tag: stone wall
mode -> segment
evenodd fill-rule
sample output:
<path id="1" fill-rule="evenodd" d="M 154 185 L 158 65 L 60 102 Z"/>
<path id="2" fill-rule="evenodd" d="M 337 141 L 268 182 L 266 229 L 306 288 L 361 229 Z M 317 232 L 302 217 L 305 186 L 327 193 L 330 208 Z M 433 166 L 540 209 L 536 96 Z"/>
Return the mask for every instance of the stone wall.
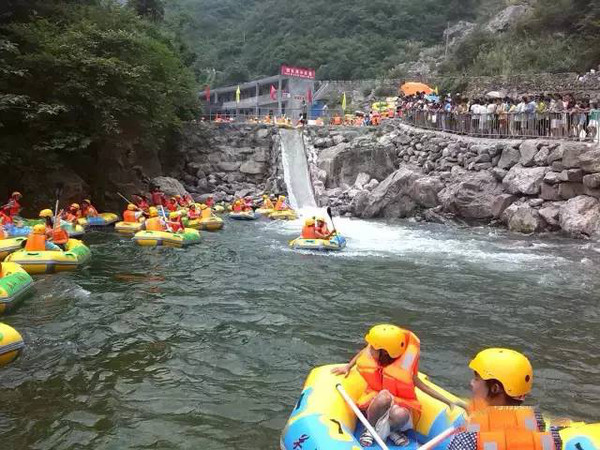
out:
<path id="1" fill-rule="evenodd" d="M 217 201 L 224 200 L 230 201 L 235 196 L 255 195 L 267 191 L 273 193 L 284 193 L 286 189 L 283 177 L 283 171 L 281 163 L 281 151 L 277 129 L 266 125 L 189 123 L 185 125 L 177 155 L 180 164 L 170 174 L 181 181 L 188 192 L 198 195 L 214 193 Z"/>
<path id="2" fill-rule="evenodd" d="M 339 213 L 364 217 L 414 217 L 441 222 L 456 220 L 504 224 L 511 230 L 526 233 L 561 230 L 573 236 L 597 236 L 600 230 L 600 148 L 593 144 L 538 140 L 491 140 L 463 137 L 419 130 L 397 123 L 390 123 L 377 129 L 311 129 L 306 131 L 307 150 L 316 196 L 321 206 L 332 205 Z"/>

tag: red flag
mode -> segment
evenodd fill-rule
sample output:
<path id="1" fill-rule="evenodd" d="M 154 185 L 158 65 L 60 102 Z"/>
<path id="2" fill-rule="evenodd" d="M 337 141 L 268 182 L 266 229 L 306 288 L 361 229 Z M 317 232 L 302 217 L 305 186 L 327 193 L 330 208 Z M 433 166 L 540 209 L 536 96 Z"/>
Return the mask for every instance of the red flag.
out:
<path id="1" fill-rule="evenodd" d="M 307 92 L 307 99 L 309 104 L 312 104 L 313 100 L 313 94 L 312 89 L 309 88 Z"/>
<path id="2" fill-rule="evenodd" d="M 210 102 L 210 86 L 208 85 L 206 85 L 205 90 L 205 98 L 207 102 Z"/>
<path id="3" fill-rule="evenodd" d="M 270 90 L 270 96 L 271 100 L 276 100 L 277 98 L 277 89 L 273 86 L 275 85 L 271 85 Z"/>

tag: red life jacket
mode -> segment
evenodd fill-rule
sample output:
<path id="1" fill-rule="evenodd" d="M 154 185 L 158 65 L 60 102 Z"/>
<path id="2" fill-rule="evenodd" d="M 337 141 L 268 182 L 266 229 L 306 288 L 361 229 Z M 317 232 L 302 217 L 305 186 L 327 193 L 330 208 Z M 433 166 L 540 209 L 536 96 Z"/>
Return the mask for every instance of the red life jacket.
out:
<path id="1" fill-rule="evenodd" d="M 33 252 L 36 251 L 46 251 L 46 236 L 42 234 L 36 234 L 32 233 L 28 236 L 26 244 L 25 250 Z"/>
<path id="2" fill-rule="evenodd" d="M 138 221 L 136 216 L 136 212 L 134 211 L 127 210 L 123 212 L 123 216 L 124 222 L 135 223 Z"/>
<path id="3" fill-rule="evenodd" d="M 208 198 L 205 203 L 208 207 L 212 207 L 214 204 L 214 199 L 212 198 Z"/>
<path id="4" fill-rule="evenodd" d="M 5 209 L 5 210 L 11 218 L 18 215 L 21 208 L 21 206 L 19 202 L 15 199 L 10 199 L 8 203 L 8 205 Z"/>
<path id="5" fill-rule="evenodd" d="M 164 204 L 163 200 L 164 196 L 164 194 L 160 191 L 155 191 L 151 193 L 151 200 L 153 205 L 155 206 L 159 206 Z"/>
<path id="6" fill-rule="evenodd" d="M 170 221 L 169 224 L 169 226 L 172 232 L 179 232 L 184 230 L 184 228 L 181 222 L 179 221 Z"/>
<path id="7" fill-rule="evenodd" d="M 137 204 L 138 208 L 144 211 L 148 210 L 149 206 L 147 201 L 143 199 L 140 199 Z"/>
<path id="8" fill-rule="evenodd" d="M 53 243 L 59 245 L 66 244 L 69 239 L 69 235 L 63 228 L 59 227 L 57 228 L 53 228 L 51 232 L 51 236 Z"/>
<path id="9" fill-rule="evenodd" d="M 5 225 L 14 223 L 11 217 L 3 212 L 4 211 L 0 211 L 0 224 Z"/>
<path id="10" fill-rule="evenodd" d="M 242 204 L 238 202 L 233 205 L 233 209 L 232 207 L 233 212 L 241 212 L 242 210 Z"/>
<path id="11" fill-rule="evenodd" d="M 356 363 L 358 371 L 368 384 L 366 391 L 357 403 L 362 408 L 366 408 L 378 392 L 385 389 L 393 395 L 395 404 L 408 408 L 413 414 L 420 414 L 421 406 L 416 397 L 414 378 L 418 371 L 420 355 L 420 341 L 414 333 L 409 332 L 408 344 L 404 353 L 389 365 L 383 366 L 371 356 L 369 348 L 362 351 Z"/>
<path id="12" fill-rule="evenodd" d="M 198 211 L 196 209 L 192 210 L 190 209 L 188 212 L 188 217 L 190 220 L 194 220 L 200 217 L 200 215 Z"/>
<path id="13" fill-rule="evenodd" d="M 90 206 L 81 208 L 81 212 L 83 217 L 96 217 L 98 216 L 98 212 L 91 204 Z"/>
<path id="14" fill-rule="evenodd" d="M 315 227 L 313 226 L 309 226 L 305 225 L 302 229 L 301 238 L 304 239 L 316 239 L 315 231 Z"/>
<path id="15" fill-rule="evenodd" d="M 173 201 L 171 201 L 167 204 L 167 208 L 170 212 L 177 211 L 178 207 L 177 202 Z"/>

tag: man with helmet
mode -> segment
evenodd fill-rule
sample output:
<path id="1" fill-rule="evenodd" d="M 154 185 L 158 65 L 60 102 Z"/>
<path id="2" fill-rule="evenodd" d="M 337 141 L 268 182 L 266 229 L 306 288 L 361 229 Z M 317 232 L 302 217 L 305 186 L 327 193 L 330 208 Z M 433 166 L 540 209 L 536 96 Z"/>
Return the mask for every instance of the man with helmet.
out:
<path id="1" fill-rule="evenodd" d="M 281 194 L 278 198 L 274 209 L 277 211 L 283 211 L 288 210 L 290 209 L 286 201 L 286 197 L 282 195 Z"/>
<path id="2" fill-rule="evenodd" d="M 87 199 L 84 199 L 81 204 L 81 213 L 82 217 L 88 218 L 91 217 L 96 217 L 99 215 L 97 209 L 91 204 L 91 200 Z"/>
<path id="3" fill-rule="evenodd" d="M 328 228 L 327 225 L 326 220 L 323 216 L 316 218 L 315 233 L 316 237 L 319 239 L 329 239 L 331 235 L 331 233 Z"/>
<path id="4" fill-rule="evenodd" d="M 521 406 L 526 396 L 531 392 L 533 379 L 533 369 L 527 357 L 514 350 L 502 348 L 489 348 L 478 353 L 468 366 L 473 370 L 473 377 L 470 384 L 472 391 L 474 411 L 469 420 L 467 431 L 454 435 L 448 450 L 481 450 L 489 448 L 506 449 L 516 448 L 523 449 L 547 449 L 552 450 L 561 448 L 560 437 L 556 431 L 545 433 L 546 425 L 542 416 L 531 408 L 526 408 Z"/>
<path id="5" fill-rule="evenodd" d="M 274 205 L 273 203 L 267 194 L 264 194 L 262 197 L 263 202 L 262 205 L 262 209 L 274 209 Z"/>
<path id="6" fill-rule="evenodd" d="M 175 233 L 184 231 L 184 227 L 181 216 L 178 212 L 171 212 L 169 215 L 169 220 L 167 224 L 167 227 L 170 231 Z"/>
<path id="7" fill-rule="evenodd" d="M 22 208 L 19 202 L 22 198 L 22 194 L 16 191 L 12 193 L 10 198 L 4 207 L 2 207 L 4 213 L 12 219 L 16 216 L 18 216 Z"/>
<path id="8" fill-rule="evenodd" d="M 70 205 L 70 207 L 63 214 L 63 219 L 68 222 L 75 223 L 81 216 L 80 208 L 79 204 L 75 203 L 74 203 Z"/>
<path id="9" fill-rule="evenodd" d="M 67 232 L 60 226 L 60 219 L 57 219 L 58 223 L 55 222 L 53 211 L 49 209 L 45 209 L 39 212 L 39 217 L 45 219 L 46 235 L 51 241 L 62 249 L 64 249 L 65 244 L 69 241 L 69 236 Z"/>
<path id="10" fill-rule="evenodd" d="M 127 210 L 123 212 L 123 221 L 126 222 L 131 223 L 135 223 L 139 222 L 139 220 L 143 215 L 144 214 L 142 210 L 134 205 L 134 204 L 130 203 L 127 207 Z"/>
<path id="11" fill-rule="evenodd" d="M 57 251 L 61 249 L 59 247 L 47 241 L 46 236 L 46 226 L 42 224 L 36 224 L 33 228 L 27 239 L 25 246 L 25 250 L 30 252 L 47 251 Z"/>
<path id="12" fill-rule="evenodd" d="M 389 438 L 395 445 L 404 446 L 409 445 L 409 438 L 403 433 L 412 428 L 420 416 L 421 406 L 415 393 L 416 388 L 452 407 L 456 404 L 452 400 L 443 396 L 422 382 L 418 377 L 420 353 L 420 342 L 417 336 L 410 331 L 391 324 L 381 324 L 371 328 L 365 338 L 368 345 L 355 356 L 346 366 L 333 369 L 333 373 L 340 375 L 347 375 L 354 365 L 367 383 L 367 389 L 357 402 L 357 406 L 366 413 L 367 419 L 374 427 L 383 440 Z M 360 437 L 360 442 L 363 447 L 373 446 L 374 439 L 369 431 L 365 430 Z"/>
<path id="13" fill-rule="evenodd" d="M 158 215 L 158 211 L 156 207 L 153 206 L 149 208 L 149 218 L 146 220 L 145 225 L 146 230 L 151 231 L 165 231 L 166 229 L 165 222 Z"/>
<path id="14" fill-rule="evenodd" d="M 301 236 L 302 239 L 316 239 L 315 228 L 315 222 L 314 218 L 307 218 L 302 229 Z"/>

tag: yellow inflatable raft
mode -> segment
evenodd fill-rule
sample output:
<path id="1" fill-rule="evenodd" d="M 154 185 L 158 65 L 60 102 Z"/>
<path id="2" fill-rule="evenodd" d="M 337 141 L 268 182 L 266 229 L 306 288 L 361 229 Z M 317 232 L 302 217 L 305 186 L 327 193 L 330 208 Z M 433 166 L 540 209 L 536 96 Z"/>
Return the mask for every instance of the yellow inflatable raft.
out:
<path id="1" fill-rule="evenodd" d="M 224 224 L 222 219 L 216 216 L 213 216 L 209 218 L 197 219 L 189 220 L 186 225 L 187 228 L 198 229 L 196 230 L 217 231 L 222 229 Z"/>
<path id="2" fill-rule="evenodd" d="M 336 388 L 339 383 L 355 403 L 367 389 L 365 380 L 354 367 L 347 377 L 332 375 L 331 370 L 335 365 L 316 367 L 308 376 L 299 399 L 281 435 L 280 446 L 281 450 L 314 449 L 341 450 L 362 450 L 359 440 L 363 427 Z M 444 404 L 417 389 L 416 393 L 423 410 L 413 430 L 407 434 L 411 441 L 407 447 L 396 447 L 388 440 L 388 448 L 395 449 L 414 450 L 450 428 L 464 425 L 466 420 L 466 412 L 459 408 L 450 409 Z M 573 423 L 559 432 L 563 443 L 562 450 L 594 450 L 600 448 L 600 424 L 587 425 L 580 423 Z M 419 378 L 432 389 L 453 400 L 457 398 L 430 381 L 426 375 L 420 373 Z M 450 438 L 433 448 L 437 450 L 447 449 Z M 380 449 L 376 444 L 370 449 Z"/>
<path id="3" fill-rule="evenodd" d="M 5 239 L 0 240 L 0 261 L 4 260 L 8 255 L 14 252 L 23 248 L 27 239 L 26 237 L 18 237 Z"/>
<path id="4" fill-rule="evenodd" d="M 93 226 L 97 227 L 101 227 L 108 226 L 115 223 L 119 220 L 119 216 L 114 213 L 101 213 L 95 217 L 82 218 L 78 219 L 78 224 L 87 227 Z"/>
<path id="5" fill-rule="evenodd" d="M 44 251 L 32 252 L 24 250 L 17 251 L 7 257 L 6 261 L 18 263 L 30 274 L 49 274 L 67 271 L 74 271 L 87 261 L 91 255 L 90 249 L 81 241 L 74 239 L 70 239 L 65 245 L 67 251 Z"/>
<path id="6" fill-rule="evenodd" d="M 0 263 L 0 314 L 7 312 L 13 308 L 29 293 L 33 286 L 33 281 L 30 275 L 18 264 L 9 262 Z"/>
<path id="7" fill-rule="evenodd" d="M 256 214 L 252 211 L 244 211 L 240 212 L 230 212 L 228 217 L 234 220 L 255 220 L 258 218 Z"/>
<path id="8" fill-rule="evenodd" d="M 226 210 L 224 206 L 222 205 L 216 205 L 212 207 L 212 210 L 216 213 L 221 214 L 225 212 Z"/>
<path id="9" fill-rule="evenodd" d="M 122 221 L 115 224 L 115 231 L 120 234 L 128 235 L 132 235 L 144 229 L 144 222 L 126 222 Z"/>
<path id="10" fill-rule="evenodd" d="M 260 208 L 255 211 L 256 214 L 259 214 L 263 216 L 268 216 L 274 212 L 276 211 L 272 208 Z"/>
<path id="11" fill-rule="evenodd" d="M 21 353 L 25 345 L 22 336 L 13 328 L 0 322 L 0 366 L 6 365 L 14 361 Z"/>
<path id="12" fill-rule="evenodd" d="M 289 246 L 294 249 L 320 251 L 342 251 L 346 246 L 346 240 L 343 236 L 336 234 L 327 239 L 305 239 L 300 237 L 289 242 Z"/>
<path id="13" fill-rule="evenodd" d="M 295 211 L 293 210 L 285 210 L 283 211 L 275 211 L 271 213 L 268 217 L 273 220 L 296 220 L 298 217 Z"/>
<path id="14" fill-rule="evenodd" d="M 199 231 L 186 227 L 183 233 L 173 233 L 165 231 L 141 231 L 135 234 L 133 238 L 134 242 L 138 245 L 148 247 L 164 246 L 167 247 L 180 248 L 199 243 L 201 239 Z"/>

